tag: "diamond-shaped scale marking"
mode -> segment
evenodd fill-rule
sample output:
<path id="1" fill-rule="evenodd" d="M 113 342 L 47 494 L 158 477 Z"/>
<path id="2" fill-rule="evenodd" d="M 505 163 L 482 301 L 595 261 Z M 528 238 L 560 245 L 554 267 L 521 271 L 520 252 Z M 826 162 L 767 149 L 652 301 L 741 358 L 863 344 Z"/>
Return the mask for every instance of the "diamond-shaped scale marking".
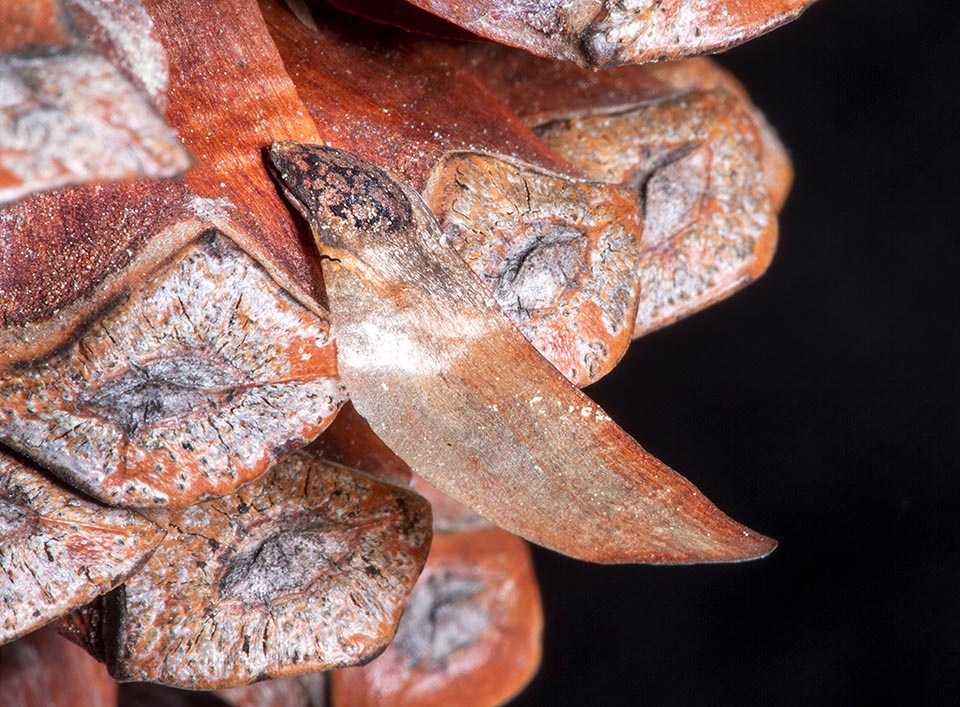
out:
<path id="1" fill-rule="evenodd" d="M 174 176 L 190 168 L 190 157 L 175 135 L 145 98 L 105 59 L 88 50 L 76 49 L 53 53 L 29 52 L 22 56 L 10 55 L 0 56 L 0 85 L 3 97 L 0 107 L 0 204 L 18 199 L 37 191 L 73 184 L 86 184 L 133 178 Z"/>
<path id="2" fill-rule="evenodd" d="M 169 533 L 151 562 L 105 600 L 106 624 L 117 627 L 107 639 L 106 652 L 111 673 L 120 679 L 153 681 L 194 689 L 209 689 L 244 684 L 260 679 L 327 669 L 367 661 L 382 650 L 392 638 L 409 593 L 425 561 L 431 537 L 429 504 L 417 494 L 323 462 L 302 452 L 285 458 L 263 477 L 228 497 L 182 509 L 151 509 L 144 512 Z"/>
<path id="3" fill-rule="evenodd" d="M 163 537 L 163 532 L 153 524 L 131 511 L 109 508 L 80 497 L 25 463 L 0 450 L 0 644 L 32 631 L 105 593 L 121 582 L 147 558 Z"/>
<path id="4" fill-rule="evenodd" d="M 395 639 L 388 649 L 370 664 L 332 673 L 332 707 L 409 707 L 448 704 L 470 707 L 502 704 L 520 690 L 534 674 L 539 664 L 542 615 L 528 544 L 497 528 L 485 531 L 436 535 L 425 569 L 410 598 Z"/>
<path id="5" fill-rule="evenodd" d="M 813 0 L 614 0 L 556 0 L 536 2 L 518 2 L 514 0 L 474 0 L 470 3 L 447 0 L 406 0 L 475 34 L 497 42 L 518 47 L 542 56 L 572 61 L 590 68 L 605 68 L 627 64 L 674 59 L 713 52 L 738 44 L 796 18 Z M 356 4 L 338 0 L 334 4 L 364 15 L 415 28 L 421 23 L 405 17 L 403 13 L 385 12 L 381 6 L 390 7 L 391 3 L 360 3 L 362 10 L 355 9 Z"/>
<path id="6" fill-rule="evenodd" d="M 644 104 L 633 109 L 553 121 L 536 129 L 551 147 L 595 180 L 631 185 L 639 193 L 644 212 L 644 235 L 639 264 L 640 296 L 633 336 L 640 336 L 695 312 L 736 291 L 758 277 L 770 263 L 776 243 L 777 225 L 772 201 L 765 186 L 761 161 L 763 150 L 756 123 L 746 106 L 724 91 L 693 92 Z"/>
<path id="7" fill-rule="evenodd" d="M 640 210 L 634 193 L 615 185 L 576 180 L 489 155 L 462 153 L 446 158 L 431 182 L 443 186 L 426 198 L 448 239 L 492 293 L 498 304 L 542 355 L 576 385 L 584 386 L 604 376 L 621 358 L 630 342 L 638 296 L 636 276 L 641 234 Z"/>
<path id="8" fill-rule="evenodd" d="M 189 246 L 86 329 L 71 346 L 46 359 L 21 368 L 0 382 L 0 437 L 74 485 L 109 504 L 139 506 L 188 503 L 229 493 L 263 473 L 275 460 L 320 434 L 346 398 L 336 374 L 335 354 L 327 322 L 296 302 L 271 279 L 261 266 L 220 233 L 211 231 Z"/>

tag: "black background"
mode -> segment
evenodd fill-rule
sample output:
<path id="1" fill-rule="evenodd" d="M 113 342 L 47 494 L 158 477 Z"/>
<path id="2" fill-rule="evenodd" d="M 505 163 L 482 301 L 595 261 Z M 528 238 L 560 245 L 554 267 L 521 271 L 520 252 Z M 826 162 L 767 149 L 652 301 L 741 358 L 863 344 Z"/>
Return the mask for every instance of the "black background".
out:
<path id="1" fill-rule="evenodd" d="M 822 0 L 796 22 L 722 56 L 781 134 L 795 161 L 796 183 L 781 218 L 780 247 L 771 269 L 759 282 L 709 310 L 636 342 L 618 370 L 588 391 L 645 447 L 686 475 L 731 516 L 781 541 L 773 556 L 755 563 L 689 567 L 593 566 L 538 549 L 534 552 L 546 613 L 544 660 L 539 675 L 514 705 L 769 705 L 960 704 L 960 482 L 960 252 L 958 150 L 960 15 L 952 3 Z"/>

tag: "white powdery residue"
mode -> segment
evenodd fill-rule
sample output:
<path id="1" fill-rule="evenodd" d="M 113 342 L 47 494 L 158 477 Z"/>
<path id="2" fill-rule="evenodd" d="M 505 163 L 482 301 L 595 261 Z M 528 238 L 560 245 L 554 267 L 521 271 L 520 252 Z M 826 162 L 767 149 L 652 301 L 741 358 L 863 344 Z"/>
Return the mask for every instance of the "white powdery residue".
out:
<path id="1" fill-rule="evenodd" d="M 380 322 L 368 320 L 358 325 L 356 344 L 349 353 L 345 349 L 341 349 L 340 355 L 352 359 L 351 364 L 357 368 L 397 370 L 411 374 L 426 375 L 439 373 L 437 361 L 433 358 L 424 356 L 420 346 L 403 330 L 386 322 Z"/>
<path id="2" fill-rule="evenodd" d="M 139 0 L 119 0 L 115 2 L 104 2 L 100 0 L 71 0 L 71 2 L 93 17 L 108 35 L 111 41 L 123 55 L 126 63 L 142 84 L 155 104 L 163 110 L 166 106 L 166 96 L 169 85 L 168 63 L 164 48 L 152 35 L 153 21 Z"/>
<path id="3" fill-rule="evenodd" d="M 213 199 L 194 196 L 189 201 L 188 206 L 201 220 L 214 223 L 220 221 L 227 221 L 229 218 L 229 210 L 233 208 L 232 204 L 228 199 L 221 197 L 222 198 Z"/>

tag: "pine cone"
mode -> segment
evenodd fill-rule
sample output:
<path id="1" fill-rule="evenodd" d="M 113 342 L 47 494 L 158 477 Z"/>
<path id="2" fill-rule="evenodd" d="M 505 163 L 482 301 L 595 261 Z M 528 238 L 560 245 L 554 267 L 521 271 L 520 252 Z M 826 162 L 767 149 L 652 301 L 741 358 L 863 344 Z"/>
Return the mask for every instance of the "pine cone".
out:
<path id="1" fill-rule="evenodd" d="M 0 524 L 1 703 L 189 704 L 211 698 L 230 704 L 362 705 L 500 705 L 521 690 L 537 669 L 543 618 L 527 540 L 591 562 L 695 563 L 749 560 L 769 553 L 776 543 L 726 517 L 687 480 L 645 451 L 579 389 L 611 371 L 633 339 L 697 311 L 748 284 L 768 267 L 793 173 L 777 136 L 734 79 L 705 58 L 638 66 L 650 59 L 678 59 L 743 41 L 798 14 L 810 0 L 742 0 L 720 14 L 712 3 L 450 3 L 342 3 L 352 13 L 300 1 L 11 0 L 0 7 L 0 153 Z"/>

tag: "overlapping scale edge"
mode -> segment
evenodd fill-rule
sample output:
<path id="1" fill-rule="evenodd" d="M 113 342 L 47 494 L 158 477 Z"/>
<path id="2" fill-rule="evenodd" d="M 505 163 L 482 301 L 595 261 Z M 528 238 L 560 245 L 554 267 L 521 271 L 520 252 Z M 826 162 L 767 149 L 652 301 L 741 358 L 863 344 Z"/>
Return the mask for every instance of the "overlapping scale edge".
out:
<path id="1" fill-rule="evenodd" d="M 8 3 L 0 12 L 4 35 L 0 50 L 0 206 L 35 193 L 75 184 L 90 184 L 132 179 L 171 177 L 184 173 L 192 161 L 175 133 L 164 121 L 143 86 L 135 84 L 92 44 L 83 41 L 69 14 L 70 0 L 65 4 L 54 0 L 34 4 Z M 140 52 L 164 70 L 165 58 L 159 45 L 148 46 L 152 38 L 149 18 L 133 13 L 128 21 L 130 31 L 145 37 Z"/>
<path id="2" fill-rule="evenodd" d="M 365 662 L 383 650 L 392 637 L 409 593 L 425 561 L 431 538 L 429 504 L 417 494 L 323 462 L 303 452 L 288 456 L 263 477 L 228 497 L 182 509 L 155 509 L 146 513 L 169 534 L 150 563 L 104 600 L 105 625 L 113 627 L 105 636 L 105 653 L 112 675 L 123 680 L 144 680 L 193 689 L 211 689 Z"/>
<path id="3" fill-rule="evenodd" d="M 468 4 L 449 0 L 405 0 L 473 33 L 499 43 L 517 47 L 545 57 L 571 61 L 590 68 L 605 68 L 627 64 L 683 58 L 717 51 L 749 40 L 796 18 L 814 0 L 729 0 L 721 3 L 705 0 L 577 0 L 572 3 L 500 0 L 479 0 Z M 369 8 L 362 14 L 383 17 L 387 10 Z M 404 24 L 416 31 L 418 22 L 412 18 Z"/>
<path id="4" fill-rule="evenodd" d="M 332 674 L 331 707 L 425 707 L 436 704 L 455 704 L 465 707 L 485 707 L 506 702 L 524 687 L 539 667 L 543 618 L 528 545 L 521 540 L 499 529 L 436 535 L 424 572 L 413 591 L 395 639 L 383 654 L 365 666 L 336 671 Z"/>
<path id="5" fill-rule="evenodd" d="M 154 524 L 133 512 L 104 506 L 75 494 L 28 463 L 0 449 L 0 643 L 5 643 L 33 631 L 114 588 L 139 568 L 162 540 L 164 532 Z"/>
<path id="6" fill-rule="evenodd" d="M 295 301 L 253 260 L 222 234 L 210 230 L 130 291 L 127 296 L 89 325 L 73 343 L 51 357 L 21 366 L 0 381 L 0 438 L 88 493 L 113 505 L 142 506 L 190 503 L 229 493 L 262 473 L 279 458 L 316 437 L 333 418 L 346 396 L 337 376 L 334 347 L 327 322 Z"/>

